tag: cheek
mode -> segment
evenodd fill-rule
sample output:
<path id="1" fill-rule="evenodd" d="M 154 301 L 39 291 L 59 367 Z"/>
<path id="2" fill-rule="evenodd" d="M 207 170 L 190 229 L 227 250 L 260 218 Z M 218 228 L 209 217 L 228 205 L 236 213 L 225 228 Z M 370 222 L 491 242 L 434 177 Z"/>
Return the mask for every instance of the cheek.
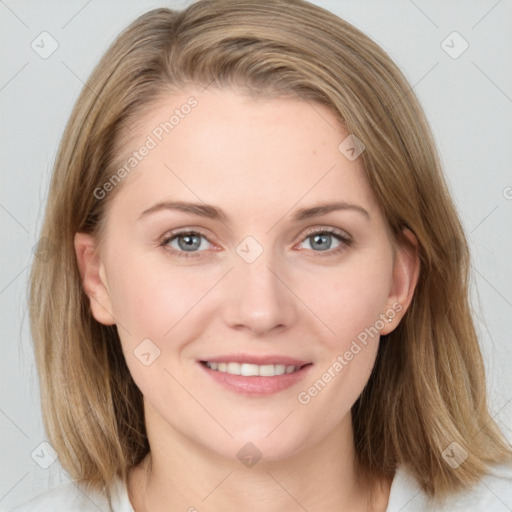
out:
<path id="1" fill-rule="evenodd" d="M 385 325 L 380 315 L 385 312 L 386 302 L 392 283 L 392 253 L 376 251 L 375 255 L 355 260 L 331 274 L 327 285 L 320 294 L 317 289 L 310 297 L 315 304 L 320 317 L 332 332 L 321 337 L 321 353 L 314 373 L 297 396 L 299 402 L 309 414 L 324 418 L 319 431 L 323 432 L 335 427 L 350 410 L 367 383 L 374 365 L 378 350 L 380 337 L 378 332 Z M 324 412 L 327 408 L 330 412 L 327 417 Z"/>
<path id="2" fill-rule="evenodd" d="M 195 315 L 198 303 L 211 286 L 212 276 L 202 276 L 200 272 L 192 272 L 180 266 L 173 267 L 162 258 L 155 258 L 145 254 L 136 254 L 116 259 L 109 267 L 108 279 L 112 310 L 118 325 L 118 330 L 126 353 L 132 352 L 143 339 L 151 339 L 161 350 L 172 341 L 174 350 L 181 348 L 175 344 L 179 341 L 174 334 Z"/>
<path id="3" fill-rule="evenodd" d="M 108 274 L 109 290 L 114 316 L 121 322 L 125 322 L 127 329 L 131 332 L 146 336 L 150 334 L 160 336 L 169 329 L 183 312 L 184 306 L 190 302 L 197 295 L 198 291 L 194 281 L 187 280 L 185 273 L 176 268 L 171 272 L 164 262 L 156 262 L 142 254 L 117 258 L 110 266 Z"/>
<path id="4" fill-rule="evenodd" d="M 145 396 L 155 397 L 155 390 L 172 383 L 172 379 L 165 371 L 173 366 L 186 344 L 188 338 L 183 333 L 194 319 L 194 315 L 199 313 L 198 302 L 211 286 L 211 279 L 207 279 L 177 266 L 173 268 L 162 258 L 151 258 L 144 254 L 133 254 L 111 260 L 107 277 L 113 313 L 116 319 L 117 327 L 127 365 L 134 380 Z"/>
<path id="5" fill-rule="evenodd" d="M 321 294 L 317 288 L 314 301 L 321 317 L 334 333 L 331 344 L 339 350 L 347 349 L 353 339 L 357 337 L 369 329 L 382 328 L 382 320 L 379 316 L 385 312 L 387 299 L 392 285 L 392 256 L 390 252 L 382 255 L 354 260 L 353 264 L 341 265 L 338 272 L 332 272 Z"/>

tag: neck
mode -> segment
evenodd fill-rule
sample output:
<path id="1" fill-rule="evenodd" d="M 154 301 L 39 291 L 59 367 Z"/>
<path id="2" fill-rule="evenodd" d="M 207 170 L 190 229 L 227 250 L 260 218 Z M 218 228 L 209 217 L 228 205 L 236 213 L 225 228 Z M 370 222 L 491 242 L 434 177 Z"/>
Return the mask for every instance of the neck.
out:
<path id="1" fill-rule="evenodd" d="M 243 510 L 258 512 L 276 512 L 289 509 L 331 512 L 385 511 L 387 503 L 391 481 L 370 482 L 357 476 L 350 414 L 342 425 L 319 443 L 312 447 L 280 460 L 261 460 L 251 467 L 245 467 L 236 457 L 228 459 L 211 452 L 175 430 L 148 429 L 149 441 L 154 450 L 130 474 L 128 484 L 130 499 L 136 512 L 179 510 L 192 512 L 223 511 L 227 512 Z"/>

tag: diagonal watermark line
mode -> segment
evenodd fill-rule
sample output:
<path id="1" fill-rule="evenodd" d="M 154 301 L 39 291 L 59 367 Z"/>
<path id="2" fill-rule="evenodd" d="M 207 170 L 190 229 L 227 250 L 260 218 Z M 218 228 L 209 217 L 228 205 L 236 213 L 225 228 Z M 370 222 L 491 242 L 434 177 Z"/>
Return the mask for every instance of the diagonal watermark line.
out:
<path id="1" fill-rule="evenodd" d="M 85 8 L 92 0 L 88 0 L 70 19 L 60 28 L 63 29 Z"/>
<path id="2" fill-rule="evenodd" d="M 0 0 L 0 3 L 6 7 L 26 28 L 30 28 L 29 27 L 13 10 L 3 1 L 5 0 Z"/>
<path id="3" fill-rule="evenodd" d="M 483 429 L 486 426 L 492 421 L 496 421 L 497 416 L 501 413 L 502 410 L 506 408 L 508 404 L 512 402 L 512 398 L 506 401 L 504 405 L 503 405 L 491 416 L 491 420 L 487 421 L 482 427 L 482 428 L 475 433 L 471 438 L 472 439 L 478 435 Z"/>
<path id="4" fill-rule="evenodd" d="M 83 84 L 96 98 L 101 104 L 101 101 L 98 94 L 83 80 L 80 76 L 71 69 L 71 67 L 62 60 L 61 59 L 62 64 Z"/>
<path id="5" fill-rule="evenodd" d="M 336 334 L 319 316 L 301 299 L 284 281 L 274 272 L 267 265 L 267 267 L 277 279 L 285 285 L 292 294 L 303 303 L 319 321 L 334 335 L 336 335 Z"/>
<path id="6" fill-rule="evenodd" d="M 95 296 L 91 294 L 90 297 L 105 311 L 113 318 L 116 324 L 117 325 L 123 329 L 130 337 L 131 335 L 127 328 L 117 320 L 111 311 L 104 306 L 104 305 L 99 302 Z"/>
<path id="7" fill-rule="evenodd" d="M 210 86 L 215 80 L 215 78 L 214 78 L 204 87 L 203 88 L 200 92 L 203 93 L 206 89 L 210 87 Z"/>
<path id="8" fill-rule="evenodd" d="M 101 512 L 105 512 L 103 508 L 100 508 L 97 503 L 92 500 L 90 496 L 75 482 L 72 480 L 70 480 L 70 483 L 84 496 L 88 499 L 95 508 Z"/>
<path id="9" fill-rule="evenodd" d="M 25 266 L 12 280 L 1 290 L 0 289 L 0 294 L 1 294 L 17 279 L 28 267 L 29 266 Z"/>
<path id="10" fill-rule="evenodd" d="M 274 20 L 278 18 L 279 14 L 282 14 L 280 13 L 279 13 L 270 20 L 271 21 L 267 23 L 267 27 L 269 27 L 273 24 Z M 292 4 L 294 0 L 284 0 L 283 3 Z"/>
<path id="11" fill-rule="evenodd" d="M 334 126 L 333 126 L 315 107 L 313 103 L 307 100 L 300 92 L 301 91 L 293 91 L 296 92 L 301 99 L 306 103 L 314 110 L 316 114 L 320 116 L 331 129 L 335 130 L 338 128 Z"/>
<path id="12" fill-rule="evenodd" d="M 397 511 L 399 512 L 405 508 L 407 506 L 420 494 L 421 490 L 419 490 Z"/>
<path id="13" fill-rule="evenodd" d="M 487 485 L 483 479 L 481 481 L 483 485 L 489 489 L 499 501 L 510 511 L 512 511 L 512 507 L 511 509 L 500 497 L 492 488 Z"/>
<path id="14" fill-rule="evenodd" d="M 0 206 L 15 222 L 28 234 L 30 232 L 11 214 L 1 203 Z"/>
<path id="15" fill-rule="evenodd" d="M 176 178 L 180 180 L 182 184 L 190 190 L 190 192 L 194 194 L 198 199 L 201 203 L 206 204 L 197 194 L 195 191 L 193 191 L 191 187 L 183 181 L 183 179 L 178 176 L 174 170 L 169 167 L 165 162 L 164 165 L 169 171 L 173 173 Z M 229 231 L 233 231 L 232 230 L 225 222 L 220 219 L 221 221 L 224 225 Z"/>
<path id="16" fill-rule="evenodd" d="M 219 483 L 217 486 L 215 486 L 213 490 L 204 497 L 201 501 L 203 502 L 219 487 L 233 472 L 233 470 L 231 470 Z"/>
<path id="17" fill-rule="evenodd" d="M 496 205 L 479 223 L 472 229 L 470 233 L 472 233 L 488 218 L 499 206 L 500 205 Z"/>
<path id="18" fill-rule="evenodd" d="M 171 373 L 165 368 L 164 367 L 164 371 L 178 384 L 179 384 L 182 389 L 201 407 L 219 426 L 232 438 L 234 438 L 234 437 L 216 418 L 209 412 L 207 408 L 196 399 Z"/>
<path id="19" fill-rule="evenodd" d="M 1 497 L 0 498 L 0 502 L 7 497 L 8 493 L 9 495 L 15 487 L 20 484 L 22 480 L 28 475 L 29 475 L 29 472 L 27 472 Z"/>
<path id="20" fill-rule="evenodd" d="M 512 100 L 496 83 L 473 61 L 471 61 L 474 66 L 494 85 L 511 103 L 512 101 Z"/>
<path id="21" fill-rule="evenodd" d="M 283 420 L 280 421 L 265 437 L 268 438 L 283 422 L 296 410 L 294 409 L 288 413 Z"/>
<path id="22" fill-rule="evenodd" d="M 93 410 L 93 406 L 90 406 L 88 410 L 75 424 L 75 426 L 78 426 Z M 64 432 L 64 434 L 63 435 L 59 435 L 59 437 L 63 440 L 68 437 L 69 433 L 70 432 Z"/>
<path id="23" fill-rule="evenodd" d="M 409 2 L 415 6 L 438 30 L 439 28 L 439 26 L 433 21 L 431 17 L 426 14 L 413 0 L 409 0 Z"/>
<path id="24" fill-rule="evenodd" d="M 308 512 L 306 508 L 286 489 L 269 471 L 266 471 L 266 472 L 292 499 L 306 512 Z"/>
<path id="25" fill-rule="evenodd" d="M 481 18 L 470 28 L 473 29 L 483 21 L 498 4 L 500 4 L 502 0 L 498 0 Z"/>
<path id="26" fill-rule="evenodd" d="M 167 332 L 162 335 L 166 337 L 169 333 L 192 309 L 196 307 L 199 302 L 214 288 L 234 267 L 231 267 L 211 288 L 188 310 L 182 316 Z"/>
<path id="27" fill-rule="evenodd" d="M 507 300 L 488 280 L 472 265 L 473 270 L 493 289 L 508 305 L 512 307 L 512 303 Z"/>
<path id="28" fill-rule="evenodd" d="M 438 61 L 413 85 L 410 89 L 411 91 L 421 83 L 433 70 L 439 63 L 439 61 Z"/>
<path id="29" fill-rule="evenodd" d="M 438 66 L 439 62 L 438 60 L 419 80 L 418 79 L 414 85 L 410 85 L 408 89 L 404 93 L 404 97 L 401 97 L 398 99 L 389 103 L 388 105 L 385 105 L 386 109 L 387 110 L 396 105 L 401 101 L 405 101 L 404 98 L 408 94 L 413 92 L 416 87 Z M 385 114 L 374 121 L 374 125 L 380 122 Z M 409 79 L 408 82 L 410 84 Z"/>
<path id="30" fill-rule="evenodd" d="M 13 425 L 15 427 L 25 436 L 25 438 L 29 439 L 29 437 L 14 421 L 1 409 L 0 408 L 0 413 L 2 413 Z"/>
<path id="31" fill-rule="evenodd" d="M 310 187 L 310 189 L 305 192 L 301 198 L 300 198 L 276 221 L 266 233 L 268 234 L 278 223 L 282 221 L 282 220 L 300 201 L 321 181 L 331 172 L 334 167 L 336 167 L 335 163 L 321 178 Z"/>
<path id="32" fill-rule="evenodd" d="M 26 62 L 8 81 L 0 88 L 0 92 L 20 73 L 29 63 L 30 62 Z"/>

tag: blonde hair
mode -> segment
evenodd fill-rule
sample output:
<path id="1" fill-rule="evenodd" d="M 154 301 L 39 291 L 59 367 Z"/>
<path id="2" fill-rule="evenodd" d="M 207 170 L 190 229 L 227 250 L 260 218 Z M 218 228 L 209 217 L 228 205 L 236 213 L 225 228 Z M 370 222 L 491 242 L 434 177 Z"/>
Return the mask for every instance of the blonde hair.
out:
<path id="1" fill-rule="evenodd" d="M 122 187 L 122 183 L 101 200 L 93 193 L 115 173 L 121 142 L 130 122 L 141 117 L 145 108 L 173 90 L 185 90 L 188 86 L 241 87 L 250 94 L 266 97 L 291 97 L 328 106 L 348 131 L 364 142 L 366 149 L 361 155 L 369 182 L 397 242 L 406 226 L 418 239 L 421 270 L 412 304 L 396 330 L 380 340 L 376 364 L 363 392 L 352 409 L 357 465 L 365 475 L 392 476 L 399 463 L 409 464 L 427 494 L 440 497 L 475 484 L 489 469 L 489 465 L 510 458 L 512 451 L 488 412 L 483 364 L 468 301 L 469 254 L 465 236 L 442 174 L 440 163 L 426 118 L 407 80 L 383 50 L 359 30 L 328 11 L 302 0 L 202 0 L 181 11 L 155 9 L 139 17 L 114 41 L 93 72 L 76 103 L 62 139 L 54 169 L 41 237 L 56 248 L 52 259 L 36 258 L 32 268 L 30 288 L 30 318 L 39 373 L 46 430 L 65 468 L 75 480 L 108 489 L 116 475 L 124 477 L 150 451 L 144 423 L 142 396 L 128 372 L 115 326 L 104 326 L 93 319 L 76 263 L 73 240 L 77 231 L 99 234 L 106 207 Z M 442 453 L 454 441 L 469 454 L 455 471 L 444 461 Z"/>

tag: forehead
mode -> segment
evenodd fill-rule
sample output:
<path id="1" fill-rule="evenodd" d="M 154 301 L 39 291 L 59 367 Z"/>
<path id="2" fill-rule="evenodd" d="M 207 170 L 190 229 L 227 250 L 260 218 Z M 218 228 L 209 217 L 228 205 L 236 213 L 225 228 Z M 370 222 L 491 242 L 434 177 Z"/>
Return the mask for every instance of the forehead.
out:
<path id="1" fill-rule="evenodd" d="M 175 199 L 199 201 L 215 204 L 243 206 L 256 212 L 277 211 L 290 208 L 295 204 L 329 200 L 358 201 L 370 209 L 376 206 L 365 177 L 361 158 L 350 161 L 338 147 L 349 135 L 339 123 L 334 112 L 325 106 L 299 99 L 252 97 L 233 89 L 207 89 L 203 91 L 194 89 L 171 94 L 161 99 L 139 117 L 134 125 L 129 142 L 121 150 L 120 165 L 132 162 L 123 184 L 123 195 L 128 195 L 136 209 L 146 208 L 157 200 Z"/>

